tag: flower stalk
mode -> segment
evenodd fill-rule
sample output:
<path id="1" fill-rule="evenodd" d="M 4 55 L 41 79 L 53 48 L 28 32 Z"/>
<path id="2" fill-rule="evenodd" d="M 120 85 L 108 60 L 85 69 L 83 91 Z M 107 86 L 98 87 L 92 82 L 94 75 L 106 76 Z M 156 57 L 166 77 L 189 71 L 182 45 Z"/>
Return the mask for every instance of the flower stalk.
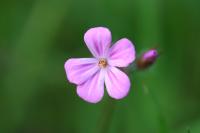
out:
<path id="1" fill-rule="evenodd" d="M 107 96 L 106 98 L 106 102 L 103 107 L 101 112 L 99 121 L 97 127 L 97 131 L 98 129 L 97 133 L 108 133 L 112 122 L 112 120 L 116 106 L 116 102 L 111 99 Z"/>

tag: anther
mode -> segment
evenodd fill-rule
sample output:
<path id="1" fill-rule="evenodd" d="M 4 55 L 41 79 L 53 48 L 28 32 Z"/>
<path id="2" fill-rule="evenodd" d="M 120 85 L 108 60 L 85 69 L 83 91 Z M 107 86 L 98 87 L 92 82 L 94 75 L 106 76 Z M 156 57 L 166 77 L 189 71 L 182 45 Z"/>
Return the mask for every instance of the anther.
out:
<path id="1" fill-rule="evenodd" d="M 98 64 L 100 68 L 105 68 L 107 65 L 107 60 L 105 58 L 101 58 L 101 60 L 100 58 Z"/>

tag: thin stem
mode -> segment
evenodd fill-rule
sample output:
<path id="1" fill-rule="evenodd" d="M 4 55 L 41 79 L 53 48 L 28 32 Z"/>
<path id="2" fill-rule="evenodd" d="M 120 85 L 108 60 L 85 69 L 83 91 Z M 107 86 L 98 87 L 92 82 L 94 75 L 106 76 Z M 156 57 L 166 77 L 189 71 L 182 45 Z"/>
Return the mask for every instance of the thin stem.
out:
<path id="1" fill-rule="evenodd" d="M 107 98 L 106 102 L 107 101 L 103 107 L 100 117 L 97 127 L 98 133 L 108 133 L 109 129 L 110 129 L 110 125 L 111 125 L 114 112 L 115 108 L 115 103 L 112 99 L 108 98 Z"/>
<path id="2" fill-rule="evenodd" d="M 187 129 L 187 133 L 191 133 L 191 131 L 189 127 Z"/>
<path id="3" fill-rule="evenodd" d="M 138 69 L 136 63 L 134 62 L 132 63 L 128 66 L 128 67 L 123 69 L 123 71 L 125 71 L 128 75 L 128 73 L 132 73 L 132 72 L 137 70 Z"/>
<path id="4" fill-rule="evenodd" d="M 149 90 L 146 86 L 142 86 L 144 87 L 144 91 L 145 93 L 150 95 L 153 102 L 155 104 L 158 116 L 158 120 L 160 125 L 160 130 L 159 128 L 160 132 L 161 133 L 168 133 L 166 122 L 164 117 L 162 111 L 161 107 L 156 97 L 150 89 Z"/>

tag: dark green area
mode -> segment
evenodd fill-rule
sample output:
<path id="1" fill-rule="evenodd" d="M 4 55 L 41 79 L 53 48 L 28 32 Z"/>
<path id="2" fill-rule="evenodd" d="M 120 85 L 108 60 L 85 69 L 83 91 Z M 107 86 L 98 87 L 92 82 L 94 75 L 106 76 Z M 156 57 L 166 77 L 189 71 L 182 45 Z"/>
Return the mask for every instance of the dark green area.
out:
<path id="1" fill-rule="evenodd" d="M 200 133 L 200 0 L 46 0 L 1 0 L 0 3 L 0 133 L 98 133 L 102 132 L 117 133 Z M 99 104 L 89 104 L 80 99 L 76 94 L 75 85 L 70 84 L 67 80 L 64 69 L 64 63 L 68 58 L 75 57 L 89 57 L 91 56 L 83 41 L 83 35 L 89 27 L 104 26 L 109 28 L 112 32 L 114 42 L 121 38 L 126 37 L 134 42 L 138 55 L 150 48 L 156 47 L 162 52 L 156 63 L 149 69 L 145 71 L 137 71 L 129 73 L 132 83 L 131 91 L 127 97 L 118 101 L 105 97 Z"/>

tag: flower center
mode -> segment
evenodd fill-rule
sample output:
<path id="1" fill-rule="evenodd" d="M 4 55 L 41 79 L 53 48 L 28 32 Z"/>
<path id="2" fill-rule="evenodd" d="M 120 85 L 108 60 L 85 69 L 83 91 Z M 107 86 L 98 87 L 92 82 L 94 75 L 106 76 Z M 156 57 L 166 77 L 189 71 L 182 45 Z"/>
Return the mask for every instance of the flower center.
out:
<path id="1" fill-rule="evenodd" d="M 101 58 L 101 60 L 100 58 L 98 64 L 100 68 L 105 68 L 107 65 L 107 60 L 105 58 Z"/>

